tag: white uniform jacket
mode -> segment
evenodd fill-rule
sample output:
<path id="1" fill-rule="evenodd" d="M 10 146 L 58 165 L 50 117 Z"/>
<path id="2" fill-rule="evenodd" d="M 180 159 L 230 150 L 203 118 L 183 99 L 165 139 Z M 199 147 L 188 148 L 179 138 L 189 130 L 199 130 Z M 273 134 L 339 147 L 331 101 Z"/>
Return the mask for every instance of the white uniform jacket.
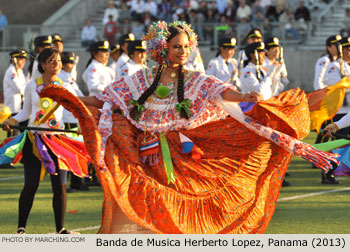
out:
<path id="1" fill-rule="evenodd" d="M 201 56 L 200 51 L 198 47 L 196 47 L 195 50 L 192 51 L 187 60 L 186 64 L 186 68 L 189 70 L 194 71 L 198 71 L 204 73 L 205 73 L 205 69 L 203 61 Z"/>
<path id="2" fill-rule="evenodd" d="M 326 87 L 326 86 L 324 82 L 324 78 L 327 68 L 330 63 L 330 60 L 328 55 L 327 55 L 320 57 L 317 61 L 315 65 L 314 85 L 314 90 L 322 89 L 322 88 Z"/>
<path id="3" fill-rule="evenodd" d="M 345 128 L 350 126 L 350 110 L 346 115 L 342 117 L 339 121 L 335 122 L 335 123 L 338 127 L 340 129 Z"/>
<path id="4" fill-rule="evenodd" d="M 247 66 L 242 69 L 242 73 L 240 78 L 241 84 L 241 92 L 244 93 L 249 93 L 253 91 L 256 91 L 263 95 L 264 100 L 268 99 L 273 96 L 272 87 L 272 80 L 271 76 L 266 73 L 263 69 L 260 70 L 262 74 L 261 76 L 261 80 L 259 81 L 256 74 L 256 66 L 250 62 Z"/>
<path id="5" fill-rule="evenodd" d="M 128 61 L 124 63 L 121 67 L 121 77 L 130 76 L 134 74 L 138 71 L 142 69 L 147 68 L 147 66 L 145 65 L 141 65 L 137 64 L 131 59 L 128 60 Z"/>
<path id="6" fill-rule="evenodd" d="M 115 80 L 118 80 L 122 77 L 121 72 L 121 66 L 125 63 L 130 59 L 128 55 L 124 53 L 122 53 L 120 57 L 119 57 L 115 67 L 115 71 L 116 75 L 115 76 Z"/>
<path id="7" fill-rule="evenodd" d="M 223 59 L 221 55 L 219 55 L 219 56 L 215 58 L 210 60 L 207 69 L 206 74 L 208 75 L 212 75 L 221 80 L 225 82 L 233 84 L 233 82 L 237 80 L 237 62 L 234 58 L 230 58 L 226 63 L 224 59 Z"/>
<path id="8" fill-rule="evenodd" d="M 272 85 L 272 90 L 273 96 L 275 96 L 282 92 L 289 83 L 287 76 L 288 75 L 285 63 L 279 65 L 276 70 L 280 72 L 280 74 L 276 74 L 274 78 L 273 83 L 276 85 Z M 271 74 L 275 67 L 276 67 L 266 56 L 263 66 L 266 67 L 268 70 L 268 74 Z"/>
<path id="9" fill-rule="evenodd" d="M 115 79 L 115 73 L 112 69 L 93 59 L 82 75 L 84 81 L 87 85 L 90 97 L 91 96 L 95 95 L 98 93 L 104 90 L 105 87 L 112 83 Z"/>
<path id="10" fill-rule="evenodd" d="M 23 73 L 23 70 L 21 69 L 16 70 L 15 66 L 11 63 L 4 75 L 3 86 L 4 104 L 10 108 L 12 113 L 17 113 L 20 111 L 22 98 L 21 97 L 24 93 L 24 91 L 26 83 L 26 79 Z"/>
<path id="11" fill-rule="evenodd" d="M 114 70 L 116 74 L 116 66 L 117 62 L 113 60 L 111 64 L 109 66 L 112 70 L 113 68 L 113 72 Z"/>
<path id="12" fill-rule="evenodd" d="M 38 64 L 39 64 L 37 59 L 34 60 L 36 61 L 34 61 L 32 70 L 30 80 L 35 80 L 41 76 L 42 75 L 39 71 L 38 68 Z"/>
<path id="13" fill-rule="evenodd" d="M 325 87 L 333 85 L 340 81 L 341 79 L 340 65 L 339 60 L 335 60 L 337 61 L 330 62 L 325 73 L 324 79 L 323 80 L 324 85 L 325 83 Z M 350 108 L 349 103 L 350 105 L 350 93 L 347 92 L 345 99 L 346 99 L 348 105 L 344 106 L 344 103 L 343 106 L 339 109 L 340 110 L 336 113 L 343 114 L 348 112 Z M 344 61 L 344 73 L 345 75 L 350 77 L 350 68 L 349 64 Z"/>
<path id="14" fill-rule="evenodd" d="M 77 84 L 72 76 L 72 74 L 64 71 L 65 70 L 61 70 L 61 71 L 58 75 L 58 77 L 62 80 L 63 84 L 63 88 L 64 87 L 70 92 L 76 96 L 84 96 L 82 92 L 79 88 Z M 78 123 L 78 120 L 74 117 L 72 113 L 65 109 L 64 108 L 63 115 L 63 122 L 66 123 Z"/>

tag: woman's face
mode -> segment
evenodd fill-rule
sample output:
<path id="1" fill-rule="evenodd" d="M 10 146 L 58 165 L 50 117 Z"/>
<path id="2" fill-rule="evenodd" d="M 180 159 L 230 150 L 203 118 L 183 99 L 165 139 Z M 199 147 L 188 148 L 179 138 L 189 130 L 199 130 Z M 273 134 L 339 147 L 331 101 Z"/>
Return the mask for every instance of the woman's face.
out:
<path id="1" fill-rule="evenodd" d="M 134 51 L 134 52 L 131 56 L 132 60 L 137 64 L 140 65 L 145 64 L 146 58 L 146 52 Z"/>
<path id="2" fill-rule="evenodd" d="M 95 60 L 96 60 L 102 64 L 106 65 L 108 63 L 109 55 L 110 53 L 107 51 L 99 51 L 95 53 L 94 56 Z"/>
<path id="3" fill-rule="evenodd" d="M 262 40 L 262 38 L 254 37 L 250 38 L 248 38 L 247 41 L 248 44 L 256 43 L 257 42 L 261 42 Z"/>
<path id="4" fill-rule="evenodd" d="M 74 64 L 70 62 L 67 63 L 62 66 L 62 69 L 66 72 L 71 73 L 74 67 Z"/>
<path id="5" fill-rule="evenodd" d="M 226 60 L 227 60 L 233 57 L 233 56 L 235 52 L 235 48 L 233 48 L 221 47 L 220 50 L 220 54 L 222 57 L 223 58 Z"/>
<path id="6" fill-rule="evenodd" d="M 24 66 L 26 62 L 26 58 L 21 57 L 17 57 L 16 60 L 16 68 L 19 69 L 23 69 Z"/>
<path id="7" fill-rule="evenodd" d="M 53 48 L 57 49 L 60 53 L 62 53 L 64 49 L 64 45 L 63 42 L 59 41 L 57 41 L 53 43 Z"/>
<path id="8" fill-rule="evenodd" d="M 346 62 L 350 62 L 350 47 L 343 47 L 342 50 L 343 54 L 343 58 Z"/>
<path id="9" fill-rule="evenodd" d="M 61 71 L 62 65 L 61 58 L 59 54 L 52 54 L 45 62 L 41 62 L 41 65 L 43 69 L 45 74 L 53 75 L 57 75 Z"/>
<path id="10" fill-rule="evenodd" d="M 267 55 L 269 59 L 275 59 L 279 57 L 280 53 L 280 47 L 276 46 L 277 47 L 272 47 L 268 50 L 267 51 Z"/>
<path id="11" fill-rule="evenodd" d="M 188 36 L 184 33 L 180 33 L 171 39 L 168 44 L 168 58 L 171 66 L 184 65 L 186 65 L 185 64 L 190 53 L 190 49 Z"/>
<path id="12" fill-rule="evenodd" d="M 258 54 L 259 61 L 259 65 L 263 65 L 264 62 L 266 57 L 266 53 L 263 51 L 259 51 Z"/>
<path id="13" fill-rule="evenodd" d="M 338 47 L 334 44 L 330 45 L 332 46 L 327 46 L 327 48 L 332 56 L 335 57 L 337 56 L 337 51 L 338 53 L 337 48 Z"/>
<path id="14" fill-rule="evenodd" d="M 258 65 L 263 65 L 264 61 L 266 57 L 266 53 L 263 51 L 259 51 L 258 54 Z M 253 53 L 250 54 L 251 62 L 254 64 L 256 64 L 255 54 Z"/>
<path id="15" fill-rule="evenodd" d="M 119 50 L 117 51 L 112 54 L 110 54 L 110 55 L 114 61 L 117 61 L 119 58 L 121 54 L 121 51 Z"/>

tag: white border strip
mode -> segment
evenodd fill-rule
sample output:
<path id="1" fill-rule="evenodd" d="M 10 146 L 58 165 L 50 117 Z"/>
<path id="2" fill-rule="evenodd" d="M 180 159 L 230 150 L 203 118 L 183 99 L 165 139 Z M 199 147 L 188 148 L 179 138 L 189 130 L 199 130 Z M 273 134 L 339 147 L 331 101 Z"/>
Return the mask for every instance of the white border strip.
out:
<path id="1" fill-rule="evenodd" d="M 84 231 L 89 230 L 98 229 L 101 227 L 99 226 L 92 226 L 84 228 L 79 228 L 71 230 L 72 231 L 76 232 L 77 231 Z"/>
<path id="2" fill-rule="evenodd" d="M 285 201 L 297 199 L 303 198 L 316 196 L 330 193 L 337 192 L 346 191 L 350 191 L 350 187 L 345 187 L 347 188 L 338 189 L 334 190 L 324 191 L 312 193 L 302 195 L 298 195 L 290 197 L 281 198 L 276 201 Z"/>
<path id="3" fill-rule="evenodd" d="M 24 176 L 17 176 L 15 177 L 10 177 L 0 178 L 0 181 L 4 181 L 11 180 L 15 179 L 24 178 Z"/>

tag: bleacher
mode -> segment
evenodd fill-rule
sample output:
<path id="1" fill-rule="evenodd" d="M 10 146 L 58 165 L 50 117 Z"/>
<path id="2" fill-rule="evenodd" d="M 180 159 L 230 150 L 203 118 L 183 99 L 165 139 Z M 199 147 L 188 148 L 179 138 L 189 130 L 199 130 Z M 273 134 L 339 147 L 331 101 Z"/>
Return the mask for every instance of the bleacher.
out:
<path id="1" fill-rule="evenodd" d="M 14 47 L 23 47 L 28 48 L 28 43 L 32 37 L 41 33 L 46 33 L 57 32 L 61 33 L 65 41 L 65 47 L 70 50 L 77 51 L 86 50 L 81 47 L 80 38 L 80 34 L 87 18 L 92 19 L 94 25 L 97 29 L 99 33 L 99 39 L 103 39 L 103 27 L 102 22 L 103 16 L 108 0 L 99 0 L 97 4 L 92 8 L 88 10 L 83 10 L 77 14 L 75 19 L 65 16 L 69 15 L 68 9 L 66 14 L 63 13 L 57 21 L 61 22 L 52 22 L 48 25 L 45 23 L 41 25 L 9 25 L 5 34 L 2 46 L 2 50 L 9 50 Z M 306 5 L 312 8 L 311 14 L 312 20 L 308 25 L 309 29 L 306 31 L 299 31 L 303 39 L 301 43 L 289 37 L 284 37 L 284 24 L 280 24 L 276 23 L 272 24 L 273 28 L 272 34 L 281 38 L 282 43 L 286 46 L 290 46 L 297 47 L 301 50 L 319 50 L 324 48 L 324 42 L 326 37 L 339 32 L 339 24 L 344 16 L 344 9 L 350 6 L 350 0 L 333 0 L 330 4 L 334 6 L 328 9 L 326 4 L 321 1 L 313 0 L 315 1 L 304 1 Z M 294 11 L 301 0 L 287 0 L 286 7 Z M 211 41 L 199 41 L 199 46 L 214 48 Z M 81 0 L 72 0 L 68 2 L 81 2 Z M 67 19 L 66 23 L 62 22 Z M 213 41 L 217 41 L 216 37 Z M 310 4 L 312 2 L 317 4 Z M 241 35 L 236 33 L 235 35 Z"/>

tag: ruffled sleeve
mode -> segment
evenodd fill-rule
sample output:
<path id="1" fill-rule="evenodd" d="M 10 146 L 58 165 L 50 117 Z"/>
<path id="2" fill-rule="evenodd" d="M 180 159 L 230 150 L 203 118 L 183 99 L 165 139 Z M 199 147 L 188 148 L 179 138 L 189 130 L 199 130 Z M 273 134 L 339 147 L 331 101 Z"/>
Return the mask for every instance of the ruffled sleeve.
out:
<path id="1" fill-rule="evenodd" d="M 115 104 L 121 107 L 126 107 L 126 103 L 127 105 L 132 97 L 132 93 L 130 87 L 129 88 L 130 82 L 130 77 L 124 77 L 106 87 L 103 91 L 97 94 L 96 97 L 99 100 L 113 104 Z"/>

